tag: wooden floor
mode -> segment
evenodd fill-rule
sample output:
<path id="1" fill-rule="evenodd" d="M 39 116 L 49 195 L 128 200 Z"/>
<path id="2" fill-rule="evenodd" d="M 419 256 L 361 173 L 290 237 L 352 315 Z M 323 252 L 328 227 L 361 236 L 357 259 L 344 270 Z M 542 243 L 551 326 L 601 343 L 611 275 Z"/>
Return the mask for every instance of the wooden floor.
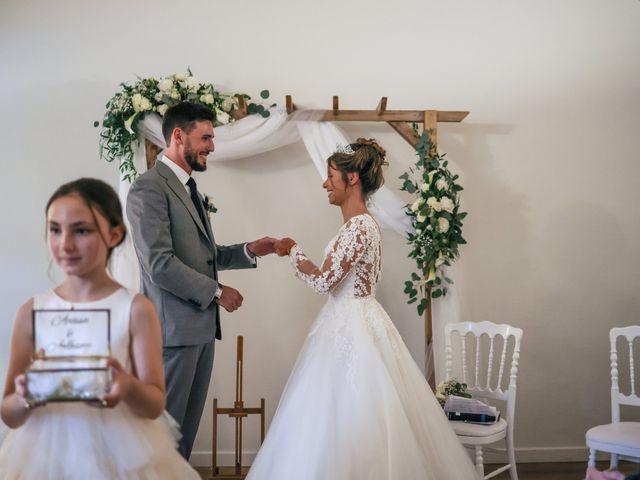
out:
<path id="1" fill-rule="evenodd" d="M 586 468 L 586 462 L 580 462 L 576 463 L 544 463 L 518 464 L 518 474 L 519 480 L 579 480 L 584 479 Z M 620 470 L 627 474 L 638 473 L 638 467 L 639 466 L 621 461 Z M 210 469 L 206 468 L 197 468 L 203 480 L 208 480 L 210 477 Z M 493 478 L 497 480 L 509 480 L 509 474 L 506 472 Z M 608 466 L 608 462 L 596 465 L 600 469 L 606 469 Z M 454 480 L 452 479 L 437 479 L 440 480 Z M 365 479 L 352 479 L 355 480 L 367 480 Z M 491 467 L 487 465 L 487 471 Z M 271 480 L 279 480 L 277 479 L 268 479 Z"/>

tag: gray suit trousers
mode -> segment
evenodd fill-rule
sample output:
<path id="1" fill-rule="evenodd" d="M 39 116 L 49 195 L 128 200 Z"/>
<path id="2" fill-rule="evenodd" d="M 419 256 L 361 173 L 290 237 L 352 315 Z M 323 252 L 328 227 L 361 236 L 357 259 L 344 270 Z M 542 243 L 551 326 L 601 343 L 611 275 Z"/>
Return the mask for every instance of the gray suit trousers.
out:
<path id="1" fill-rule="evenodd" d="M 181 426 L 182 437 L 179 442 L 178 449 L 181 455 L 188 460 L 190 456 L 206 400 L 212 371 L 215 346 L 213 341 L 205 344 L 180 347 L 163 347 L 163 356 L 166 381 L 166 406 L 169 413 Z"/>

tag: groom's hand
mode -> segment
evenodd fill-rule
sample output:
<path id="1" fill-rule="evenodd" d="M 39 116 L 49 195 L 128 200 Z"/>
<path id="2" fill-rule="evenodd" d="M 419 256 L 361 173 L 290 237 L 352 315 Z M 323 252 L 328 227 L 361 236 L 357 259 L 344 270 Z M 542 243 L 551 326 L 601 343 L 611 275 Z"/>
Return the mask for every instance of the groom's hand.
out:
<path id="1" fill-rule="evenodd" d="M 297 243 L 293 239 L 289 238 L 283 238 L 275 242 L 275 250 L 278 256 L 285 256 L 289 255 L 291 248 Z"/>
<path id="2" fill-rule="evenodd" d="M 260 239 L 247 244 L 247 249 L 252 256 L 259 257 L 276 252 L 275 251 L 274 245 L 277 239 L 270 237 L 264 237 Z"/>
<path id="3" fill-rule="evenodd" d="M 243 299 L 242 295 L 237 290 L 233 288 L 228 286 L 224 286 L 222 290 L 221 296 L 215 300 L 217 304 L 224 308 L 229 312 L 232 312 L 236 310 L 242 305 Z"/>

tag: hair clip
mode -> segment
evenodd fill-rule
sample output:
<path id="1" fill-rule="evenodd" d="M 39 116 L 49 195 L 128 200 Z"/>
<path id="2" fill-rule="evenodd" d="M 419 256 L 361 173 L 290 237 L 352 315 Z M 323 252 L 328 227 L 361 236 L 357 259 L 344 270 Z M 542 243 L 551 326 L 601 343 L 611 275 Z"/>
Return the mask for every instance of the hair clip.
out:
<path id="1" fill-rule="evenodd" d="M 336 152 L 339 153 L 348 154 L 350 155 L 355 153 L 350 144 L 349 144 L 344 147 L 339 144 L 336 144 Z"/>

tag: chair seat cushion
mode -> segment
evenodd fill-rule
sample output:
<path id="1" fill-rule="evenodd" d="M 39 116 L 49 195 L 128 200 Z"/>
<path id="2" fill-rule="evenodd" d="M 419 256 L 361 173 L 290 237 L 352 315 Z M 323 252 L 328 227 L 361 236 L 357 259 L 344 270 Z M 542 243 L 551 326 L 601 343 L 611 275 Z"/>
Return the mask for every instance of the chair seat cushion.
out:
<path id="1" fill-rule="evenodd" d="M 457 435 L 461 436 L 478 437 L 482 437 L 494 435 L 506 430 L 507 426 L 507 422 L 501 418 L 495 424 L 476 424 L 459 421 L 451 421 L 449 422 Z"/>
<path id="2" fill-rule="evenodd" d="M 600 425 L 592 428 L 587 431 L 586 436 L 587 441 L 593 441 L 608 444 L 640 449 L 640 422 L 621 422 L 612 424 Z"/>

